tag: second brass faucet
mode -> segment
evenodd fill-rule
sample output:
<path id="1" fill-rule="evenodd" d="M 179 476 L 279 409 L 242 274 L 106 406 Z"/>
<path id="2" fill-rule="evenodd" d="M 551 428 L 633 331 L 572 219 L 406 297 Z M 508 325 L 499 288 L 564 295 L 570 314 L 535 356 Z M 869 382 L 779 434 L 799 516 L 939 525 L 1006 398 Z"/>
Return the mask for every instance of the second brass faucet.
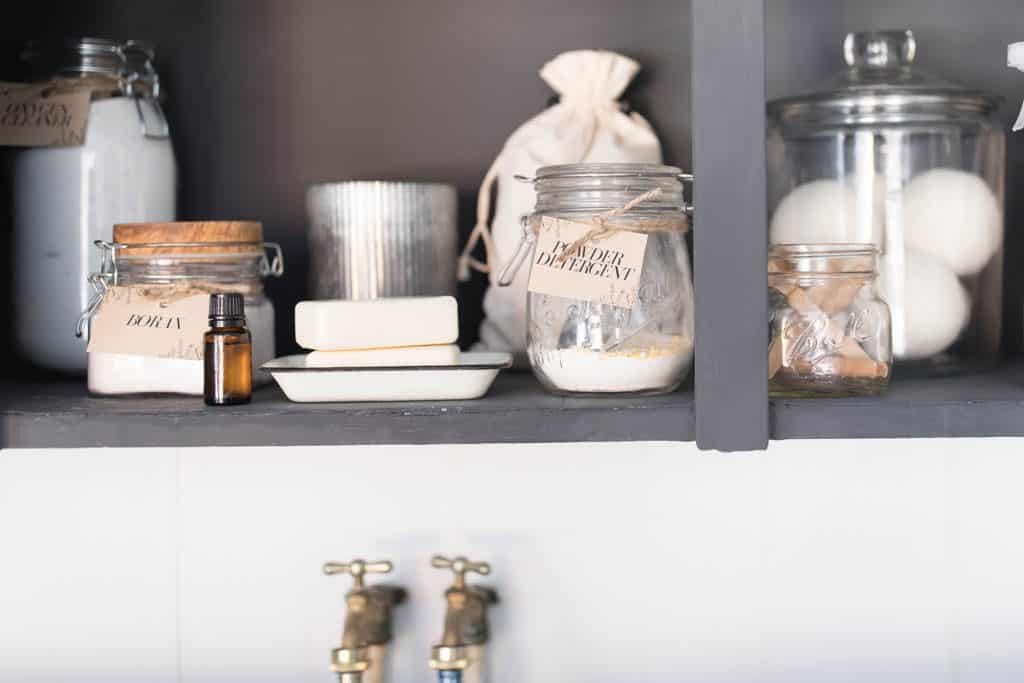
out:
<path id="1" fill-rule="evenodd" d="M 471 572 L 487 576 L 490 572 L 490 565 L 484 562 L 475 562 L 463 557 L 448 558 L 443 556 L 434 556 L 431 561 L 432 567 L 452 570 L 455 576 L 453 584 L 445 591 L 446 609 L 443 632 L 440 643 L 432 648 L 431 667 L 439 671 L 439 680 L 472 683 L 485 680 L 486 674 L 484 647 L 489 638 L 488 607 L 498 602 L 497 591 L 487 587 L 476 585 L 471 586 L 466 583 L 466 574 Z"/>

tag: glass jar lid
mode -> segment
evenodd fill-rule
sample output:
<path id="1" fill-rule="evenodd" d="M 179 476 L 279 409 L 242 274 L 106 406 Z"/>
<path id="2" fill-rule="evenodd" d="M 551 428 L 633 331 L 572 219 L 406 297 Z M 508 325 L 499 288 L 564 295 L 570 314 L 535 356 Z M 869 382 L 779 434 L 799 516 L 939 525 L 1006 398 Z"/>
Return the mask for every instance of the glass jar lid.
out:
<path id="1" fill-rule="evenodd" d="M 768 250 L 768 276 L 795 275 L 834 276 L 848 276 L 852 275 L 871 276 L 876 275 L 878 252 L 877 247 L 869 243 L 799 243 L 774 245 Z"/>
<path id="2" fill-rule="evenodd" d="M 33 80 L 39 80 L 57 76 L 97 75 L 115 78 L 121 77 L 125 73 L 126 61 L 122 43 L 107 39 L 83 37 L 59 40 L 34 40 L 26 43 L 20 57 L 29 66 Z"/>
<path id="3" fill-rule="evenodd" d="M 782 122 L 827 125 L 850 125 L 884 123 L 896 124 L 918 120 L 941 120 L 988 115 L 1000 105 L 1001 99 L 976 90 L 972 90 L 934 77 L 916 67 L 917 43 L 911 30 L 858 32 L 847 34 L 843 44 L 843 54 L 847 67 L 821 90 L 809 94 L 778 99 L 768 103 L 768 115 Z"/>
<path id="4" fill-rule="evenodd" d="M 552 165 L 539 168 L 534 178 L 520 178 L 534 184 L 537 196 L 535 212 L 541 214 L 551 211 L 566 210 L 599 212 L 618 209 L 629 205 L 634 213 L 671 210 L 688 212 L 684 197 L 684 182 L 692 181 L 692 176 L 685 174 L 677 167 L 651 163 L 627 163 L 607 162 Z M 645 197 L 639 205 L 631 204 L 641 196 Z"/>
<path id="5" fill-rule="evenodd" d="M 588 163 L 564 164 L 545 166 L 538 169 L 535 179 L 537 181 L 555 178 L 579 178 L 594 177 L 613 178 L 632 177 L 653 178 L 662 177 L 680 179 L 684 176 L 678 167 L 648 163 L 615 163 L 611 162 L 597 163 Z"/>

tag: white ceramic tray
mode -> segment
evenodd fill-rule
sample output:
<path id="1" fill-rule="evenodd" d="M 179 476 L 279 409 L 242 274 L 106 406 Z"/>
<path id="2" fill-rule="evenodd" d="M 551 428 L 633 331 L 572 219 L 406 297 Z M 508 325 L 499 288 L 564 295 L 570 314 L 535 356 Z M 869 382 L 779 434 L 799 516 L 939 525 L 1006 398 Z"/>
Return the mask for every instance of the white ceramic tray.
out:
<path id="1" fill-rule="evenodd" d="M 460 354 L 455 365 L 387 367 L 337 367 L 307 366 L 305 355 L 285 356 L 263 364 L 261 368 L 271 373 L 290 401 L 298 402 L 349 402 L 394 401 L 457 400 L 481 398 L 487 392 L 499 371 L 510 366 L 512 362 L 512 354 L 491 352 L 468 352 Z"/>

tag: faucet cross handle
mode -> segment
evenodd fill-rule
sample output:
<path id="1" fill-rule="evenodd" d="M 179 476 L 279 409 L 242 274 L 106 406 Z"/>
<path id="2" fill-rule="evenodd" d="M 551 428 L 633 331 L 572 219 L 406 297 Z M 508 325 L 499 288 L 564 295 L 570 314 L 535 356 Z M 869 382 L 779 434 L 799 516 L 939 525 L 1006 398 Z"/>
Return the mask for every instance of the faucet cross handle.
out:
<path id="1" fill-rule="evenodd" d="M 454 587 L 460 590 L 464 589 L 466 585 L 465 580 L 466 573 L 473 572 L 482 575 L 488 575 L 491 570 L 490 565 L 485 562 L 478 562 L 472 561 L 462 556 L 451 558 L 440 555 L 435 555 L 431 561 L 432 567 L 442 569 L 451 569 L 455 575 Z"/>
<path id="2" fill-rule="evenodd" d="M 390 561 L 376 561 L 370 562 L 360 559 L 355 559 L 347 563 L 328 562 L 323 565 L 323 571 L 324 575 L 347 574 L 352 575 L 354 589 L 358 590 L 364 587 L 364 575 L 370 573 L 390 573 L 394 567 Z"/>

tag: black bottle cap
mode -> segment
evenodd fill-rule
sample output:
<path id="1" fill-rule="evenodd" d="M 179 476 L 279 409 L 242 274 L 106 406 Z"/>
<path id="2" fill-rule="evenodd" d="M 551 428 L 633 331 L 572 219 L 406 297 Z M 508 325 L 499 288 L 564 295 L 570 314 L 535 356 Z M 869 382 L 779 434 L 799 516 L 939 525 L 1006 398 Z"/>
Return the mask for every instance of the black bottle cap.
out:
<path id="1" fill-rule="evenodd" d="M 218 293 L 210 295 L 209 306 L 209 316 L 211 320 L 238 322 L 244 324 L 245 319 L 244 300 L 244 296 L 239 293 Z"/>

